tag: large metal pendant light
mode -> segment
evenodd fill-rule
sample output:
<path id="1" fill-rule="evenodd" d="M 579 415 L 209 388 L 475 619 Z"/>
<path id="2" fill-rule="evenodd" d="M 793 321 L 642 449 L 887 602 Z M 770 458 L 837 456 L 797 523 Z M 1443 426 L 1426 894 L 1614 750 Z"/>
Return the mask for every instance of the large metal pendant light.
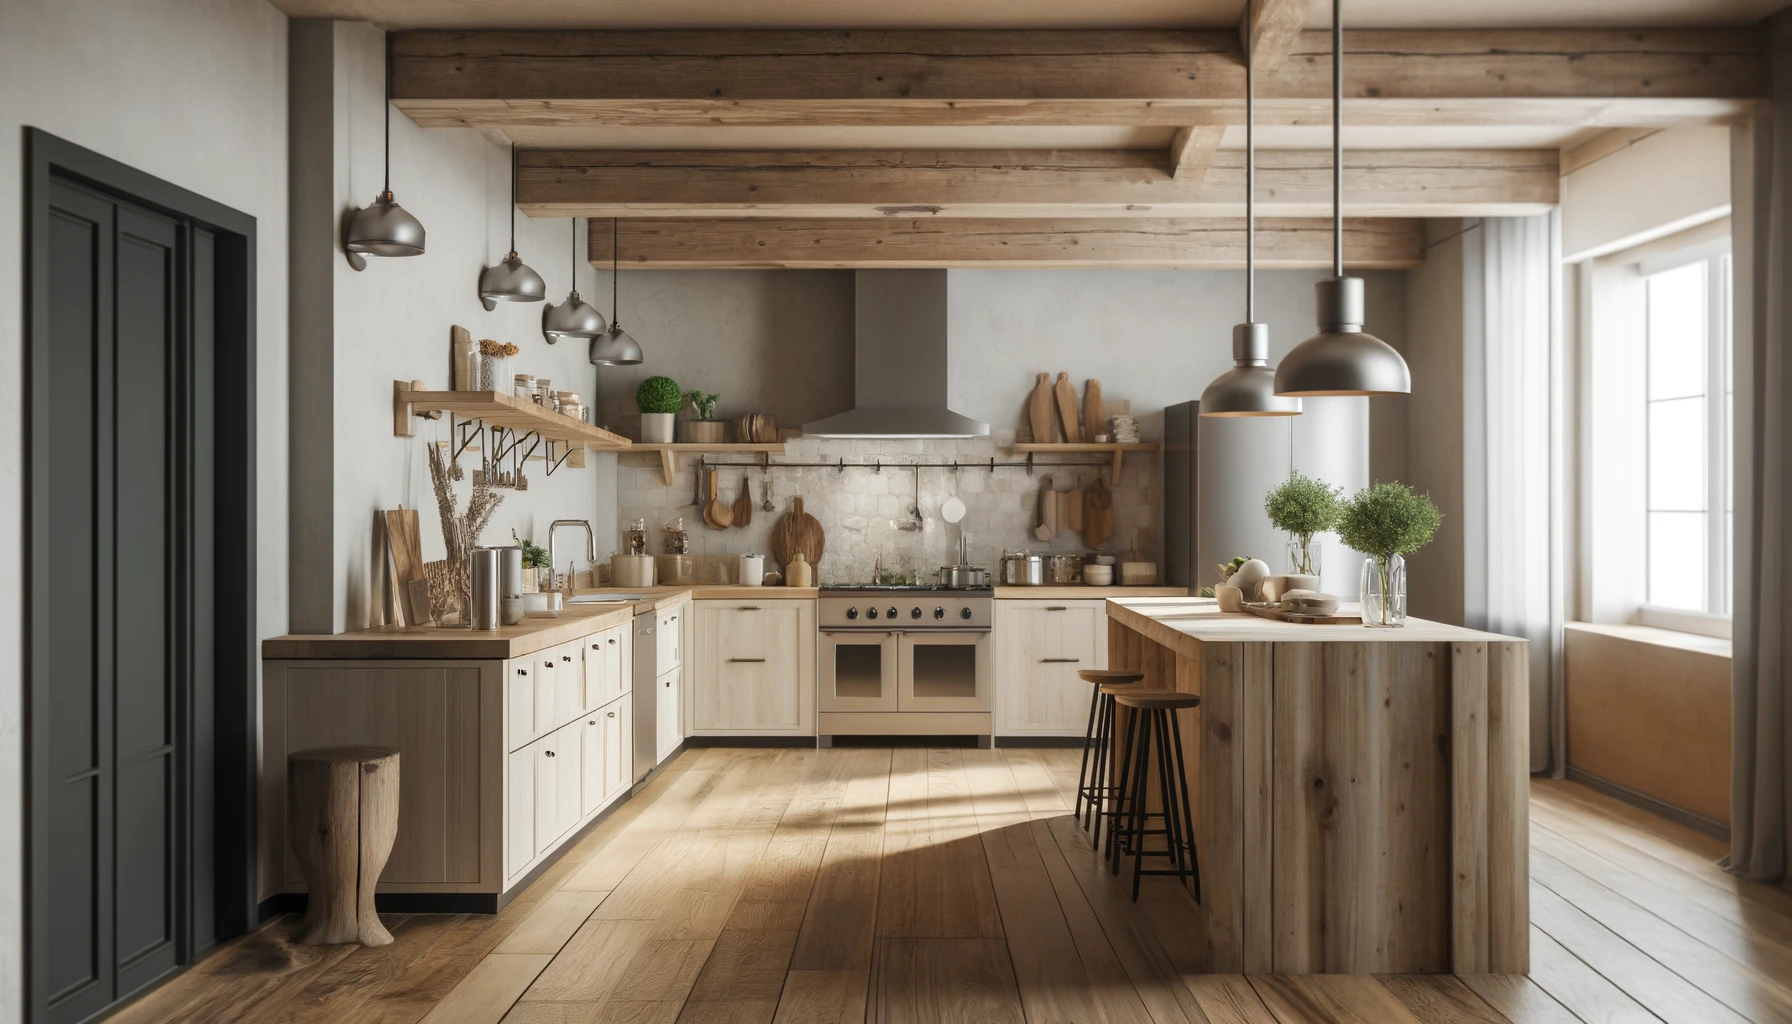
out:
<path id="1" fill-rule="evenodd" d="M 1342 98 L 1342 31 L 1341 0 L 1333 0 L 1333 35 L 1334 277 L 1316 283 L 1318 333 L 1298 345 L 1281 360 L 1275 374 L 1275 392 L 1287 396 L 1366 396 L 1408 394 L 1411 390 L 1410 371 L 1400 354 L 1388 344 L 1364 332 L 1364 281 L 1343 275 L 1341 102 Z"/>
<path id="2" fill-rule="evenodd" d="M 549 305 L 543 311 L 543 333 L 550 346 L 562 338 L 593 338 L 603 334 L 606 328 L 604 317 L 593 307 L 582 300 L 576 286 L 578 262 L 577 250 L 578 244 L 577 217 L 570 221 L 572 229 L 572 286 L 567 300 L 559 306 Z"/>
<path id="3" fill-rule="evenodd" d="M 1233 327 L 1234 366 L 1211 382 L 1200 397 L 1200 415 L 1212 417 L 1294 416 L 1302 412 L 1299 398 L 1278 396 L 1275 392 L 1275 374 L 1268 364 L 1268 324 L 1254 322 L 1254 62 L 1252 41 L 1246 39 L 1246 66 L 1247 156 L 1246 181 L 1247 196 L 1246 297 L 1246 321 Z M 1252 24 L 1254 1 L 1247 4 L 1246 25 Z"/>
<path id="4" fill-rule="evenodd" d="M 496 300 L 523 302 L 541 301 L 545 299 L 545 283 L 541 276 L 521 261 L 516 249 L 515 236 L 516 192 L 516 168 L 515 145 L 512 141 L 510 148 L 511 203 L 510 208 L 510 250 L 503 261 L 482 271 L 479 282 L 479 292 L 482 305 L 488 311 L 495 310 Z"/>
<path id="5" fill-rule="evenodd" d="M 353 213 L 345 225 L 343 244 L 350 265 L 357 271 L 366 269 L 365 255 L 396 257 L 421 255 L 425 248 L 425 231 L 420 222 L 397 203 L 390 187 L 390 43 L 388 35 L 383 71 L 384 85 L 383 89 L 385 122 L 384 137 L 384 182 L 382 191 L 372 204 Z"/>
<path id="6" fill-rule="evenodd" d="M 600 337 L 591 340 L 588 358 L 593 365 L 637 365 L 643 361 L 643 353 L 639 344 L 623 330 L 618 319 L 618 301 L 619 220 L 613 218 L 612 267 L 612 314 L 608 331 Z"/>

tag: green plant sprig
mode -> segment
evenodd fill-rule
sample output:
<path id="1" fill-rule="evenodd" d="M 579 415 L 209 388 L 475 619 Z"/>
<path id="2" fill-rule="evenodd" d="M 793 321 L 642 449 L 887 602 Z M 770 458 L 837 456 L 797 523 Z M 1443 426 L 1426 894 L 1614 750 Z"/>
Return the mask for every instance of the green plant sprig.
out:
<path id="1" fill-rule="evenodd" d="M 715 408 L 720 396 L 713 393 L 706 393 L 699 390 L 692 390 L 685 393 L 685 397 L 690 401 L 702 420 L 713 420 Z"/>
<path id="2" fill-rule="evenodd" d="M 1265 510 L 1272 525 L 1305 541 L 1314 535 L 1332 529 L 1338 522 L 1342 501 L 1342 489 L 1296 472 L 1290 478 L 1269 491 L 1265 500 Z"/>
<path id="3" fill-rule="evenodd" d="M 1360 491 L 1342 507 L 1337 526 L 1339 537 L 1352 549 L 1383 559 L 1416 551 L 1431 540 L 1444 518 L 1427 494 L 1419 494 L 1405 484 L 1389 482 L 1373 485 Z"/>
<path id="4" fill-rule="evenodd" d="M 522 551 L 523 564 L 525 568 L 537 568 L 547 566 L 549 557 L 547 551 L 542 547 L 527 540 L 520 538 L 513 528 L 512 533 L 513 538 Z"/>

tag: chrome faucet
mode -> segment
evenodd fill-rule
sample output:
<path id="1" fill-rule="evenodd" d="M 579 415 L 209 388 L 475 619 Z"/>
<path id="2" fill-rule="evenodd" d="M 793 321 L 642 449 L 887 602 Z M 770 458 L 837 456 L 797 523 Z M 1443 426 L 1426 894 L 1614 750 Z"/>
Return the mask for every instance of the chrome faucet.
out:
<path id="1" fill-rule="evenodd" d="M 557 529 L 563 526 L 574 526 L 583 528 L 586 534 L 588 563 L 595 564 L 595 543 L 593 531 L 589 521 L 562 519 L 551 522 L 548 537 L 548 549 L 550 568 L 557 572 L 555 536 Z M 564 589 L 570 592 L 573 588 L 574 573 L 569 562 L 569 570 L 567 574 Z"/>

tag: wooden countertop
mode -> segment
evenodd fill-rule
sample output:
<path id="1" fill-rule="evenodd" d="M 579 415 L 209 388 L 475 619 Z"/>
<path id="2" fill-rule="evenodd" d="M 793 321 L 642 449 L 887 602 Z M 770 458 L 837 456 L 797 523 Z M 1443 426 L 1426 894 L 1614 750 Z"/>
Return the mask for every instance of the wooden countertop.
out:
<path id="1" fill-rule="evenodd" d="M 1187 588 L 1162 586 L 1095 586 L 1079 584 L 1073 585 L 1021 586 L 996 586 L 993 595 L 998 600 L 1028 599 L 1049 600 L 1098 600 L 1128 597 L 1187 597 Z"/>
<path id="2" fill-rule="evenodd" d="M 1198 657 L 1199 642 L 1305 642 L 1328 643 L 1400 642 L 1524 641 L 1516 638 L 1410 617 L 1403 628 L 1375 629 L 1356 624 L 1324 625 L 1287 623 L 1250 614 L 1222 612 L 1211 598 L 1138 598 L 1124 597 L 1111 599 L 1106 607 L 1110 618 L 1160 644 L 1189 657 Z"/>

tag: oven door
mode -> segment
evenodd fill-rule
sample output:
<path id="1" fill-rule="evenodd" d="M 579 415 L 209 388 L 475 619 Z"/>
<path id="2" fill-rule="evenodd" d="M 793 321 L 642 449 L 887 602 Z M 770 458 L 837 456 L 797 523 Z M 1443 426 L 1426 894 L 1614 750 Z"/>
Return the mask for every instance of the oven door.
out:
<path id="1" fill-rule="evenodd" d="M 898 634 L 876 631 L 823 631 L 820 635 L 818 697 L 817 710 L 825 712 L 895 712 L 898 706 L 897 688 Z"/>
<path id="2" fill-rule="evenodd" d="M 938 632 L 905 633 L 900 637 L 898 670 L 899 688 L 898 708 L 903 711 L 959 712 L 991 712 L 989 632 Z"/>

